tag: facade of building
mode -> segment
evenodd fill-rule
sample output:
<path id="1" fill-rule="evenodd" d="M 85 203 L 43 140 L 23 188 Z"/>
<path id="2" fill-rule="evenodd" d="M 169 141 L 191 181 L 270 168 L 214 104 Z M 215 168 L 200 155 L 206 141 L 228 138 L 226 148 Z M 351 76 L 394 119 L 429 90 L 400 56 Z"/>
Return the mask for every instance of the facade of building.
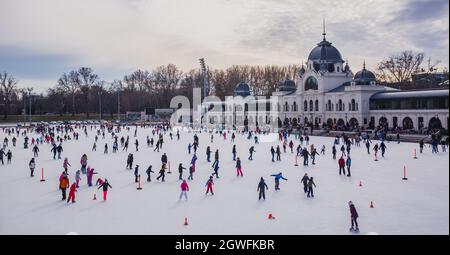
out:
<path id="1" fill-rule="evenodd" d="M 377 83 L 375 75 L 363 65 L 361 70 L 354 74 L 347 62 L 343 60 L 340 52 L 328 41 L 324 31 L 322 41 L 310 52 L 307 63 L 301 67 L 295 81 L 287 79 L 281 82 L 276 92 L 273 93 L 271 99 L 262 99 L 252 95 L 250 86 L 242 81 L 236 86 L 234 96 L 246 97 L 244 109 L 235 109 L 241 104 L 222 102 L 207 103 L 203 106 L 213 110 L 208 113 L 208 122 L 226 127 L 244 121 L 253 123 L 257 122 L 259 126 L 276 122 L 292 126 L 314 126 L 318 128 L 324 127 L 342 130 L 353 130 L 357 128 L 373 128 L 380 126 L 405 130 L 421 130 L 429 128 L 440 128 L 448 130 L 449 120 L 448 104 L 449 94 L 449 89 L 408 91 L 403 91 L 383 86 Z"/>

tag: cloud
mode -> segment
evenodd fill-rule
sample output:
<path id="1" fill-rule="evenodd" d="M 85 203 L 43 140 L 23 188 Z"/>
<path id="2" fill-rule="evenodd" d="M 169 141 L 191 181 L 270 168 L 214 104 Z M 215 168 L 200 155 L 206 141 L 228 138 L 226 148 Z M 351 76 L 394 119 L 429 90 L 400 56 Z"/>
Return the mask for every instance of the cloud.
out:
<path id="1" fill-rule="evenodd" d="M 118 79 L 137 69 L 151 69 L 157 66 L 172 63 L 185 70 L 198 67 L 198 58 L 203 57 L 212 68 L 225 68 L 234 64 L 299 64 L 306 59 L 310 51 L 322 38 L 322 18 L 326 19 L 327 37 L 356 70 L 365 58 L 369 68 L 375 66 L 378 61 L 391 54 L 407 49 L 425 52 L 435 59 L 441 59 L 448 67 L 448 14 L 440 10 L 448 9 L 448 0 L 423 1 L 415 0 L 371 0 L 342 0 L 338 1 L 320 0 L 310 1 L 288 0 L 116 0 L 1 0 L 0 45 L 0 70 L 7 69 L 23 81 L 44 80 L 57 80 L 61 73 L 84 66 L 93 67 L 104 80 Z"/>

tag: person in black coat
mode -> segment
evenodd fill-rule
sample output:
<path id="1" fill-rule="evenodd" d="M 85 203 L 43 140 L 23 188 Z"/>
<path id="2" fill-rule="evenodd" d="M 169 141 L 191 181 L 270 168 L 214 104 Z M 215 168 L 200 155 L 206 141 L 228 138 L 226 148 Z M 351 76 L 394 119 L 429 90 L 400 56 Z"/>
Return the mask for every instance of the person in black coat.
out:
<path id="1" fill-rule="evenodd" d="M 274 162 L 275 148 L 274 150 L 273 145 L 270 150 L 272 158 L 272 160 L 271 158 L 272 162 Z"/>
<path id="2" fill-rule="evenodd" d="M 167 165 L 163 164 L 160 171 L 159 172 L 160 175 L 157 177 L 157 181 L 158 180 L 162 178 L 162 182 L 165 182 L 165 170 L 166 166 Z"/>
<path id="3" fill-rule="evenodd" d="M 127 161 L 127 167 L 125 168 L 129 169 L 132 169 L 133 159 L 134 159 L 133 154 L 130 153 L 128 156 Z"/>
<path id="4" fill-rule="evenodd" d="M 180 163 L 178 168 L 179 172 L 179 180 L 183 180 L 182 176 L 183 172 L 184 168 L 185 170 L 186 168 L 182 166 L 182 163 Z"/>
<path id="5" fill-rule="evenodd" d="M 308 183 L 308 190 L 307 197 L 314 197 L 313 190 L 313 186 L 316 187 L 316 186 L 313 180 L 313 177 L 310 177 Z"/>
<path id="6" fill-rule="evenodd" d="M 210 157 L 211 153 L 210 146 L 207 146 L 206 153 L 207 158 L 207 162 L 210 162 Z"/>
<path id="7" fill-rule="evenodd" d="M 236 153 L 237 153 L 236 149 L 236 145 L 234 144 L 232 148 L 233 160 L 234 161 L 236 161 Z"/>
<path id="8" fill-rule="evenodd" d="M 333 159 L 336 159 L 336 155 L 337 151 L 335 145 L 333 145 L 332 149 L 332 153 Z"/>
<path id="9" fill-rule="evenodd" d="M 166 153 L 165 153 L 161 156 L 161 160 L 162 164 L 167 164 L 168 160 Z"/>
<path id="10" fill-rule="evenodd" d="M 351 226 L 350 231 L 359 231 L 357 220 L 358 216 L 358 214 L 354 205 L 352 202 L 353 201 L 350 201 L 348 202 L 351 216 Z M 356 228 L 353 227 L 356 226 Z"/>
<path id="11" fill-rule="evenodd" d="M 257 191 L 259 191 L 259 199 L 260 201 L 262 197 L 265 201 L 265 190 L 269 190 L 268 189 L 267 183 L 266 185 L 264 178 L 263 180 L 262 176 L 258 185 Z"/>
<path id="12" fill-rule="evenodd" d="M 277 157 L 277 161 L 281 161 L 281 151 L 279 146 L 277 146 L 276 151 Z"/>
<path id="13" fill-rule="evenodd" d="M 139 165 L 136 165 L 135 168 L 134 172 L 135 178 L 135 183 L 139 182 L 138 181 L 139 175 Z"/>
<path id="14" fill-rule="evenodd" d="M 151 173 L 155 173 L 152 171 L 152 165 L 151 165 L 147 168 L 146 172 L 147 176 L 147 182 L 151 182 Z"/>
<path id="15" fill-rule="evenodd" d="M 249 154 L 250 154 L 248 159 L 251 160 L 253 160 L 253 153 L 256 152 L 254 148 L 254 146 L 251 146 L 249 150 Z"/>
<path id="16" fill-rule="evenodd" d="M 107 179 L 105 177 L 105 180 L 103 184 L 98 187 L 98 189 L 102 188 L 103 190 L 103 198 L 105 202 L 107 199 L 108 186 L 109 188 L 113 188 L 112 187 L 109 183 Z"/>
<path id="17" fill-rule="evenodd" d="M 304 188 L 304 193 L 306 194 L 308 191 L 308 184 L 309 178 L 307 173 L 306 172 L 301 180 L 302 184 L 303 182 Z"/>

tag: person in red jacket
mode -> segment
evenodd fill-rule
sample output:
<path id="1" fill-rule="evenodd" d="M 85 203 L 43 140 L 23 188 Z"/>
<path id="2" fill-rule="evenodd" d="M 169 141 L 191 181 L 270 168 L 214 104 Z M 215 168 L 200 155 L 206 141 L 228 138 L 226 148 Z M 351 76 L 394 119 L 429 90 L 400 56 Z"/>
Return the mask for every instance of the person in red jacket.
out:
<path id="1" fill-rule="evenodd" d="M 207 186 L 207 190 L 205 195 L 207 195 L 210 191 L 213 196 L 214 194 L 214 193 L 212 189 L 213 184 L 214 186 L 213 178 L 214 177 L 210 176 L 208 181 L 207 182 L 205 186 Z"/>
<path id="2" fill-rule="evenodd" d="M 77 186 L 75 182 L 70 186 L 69 196 L 68 197 L 67 202 L 68 204 L 71 199 L 73 204 L 74 202 L 75 204 L 75 192 L 77 191 L 76 188 Z"/>
<path id="3" fill-rule="evenodd" d="M 183 180 L 182 184 L 181 185 L 181 193 L 179 199 L 180 201 L 184 195 L 186 201 L 188 200 L 187 193 L 189 191 L 189 187 L 186 181 L 187 180 Z"/>
<path id="4" fill-rule="evenodd" d="M 339 169 L 339 174 L 340 176 L 342 171 L 345 176 L 345 161 L 343 157 L 341 156 L 339 160 L 338 159 Z"/>

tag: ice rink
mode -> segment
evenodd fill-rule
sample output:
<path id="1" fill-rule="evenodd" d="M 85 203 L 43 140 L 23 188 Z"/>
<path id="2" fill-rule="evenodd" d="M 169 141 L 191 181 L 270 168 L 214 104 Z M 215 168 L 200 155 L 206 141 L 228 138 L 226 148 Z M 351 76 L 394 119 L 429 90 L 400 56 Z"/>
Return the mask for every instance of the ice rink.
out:
<path id="1" fill-rule="evenodd" d="M 200 143 L 194 181 L 189 181 L 189 201 L 178 201 L 181 183 L 178 179 L 178 164 L 182 163 L 188 169 L 192 155 L 188 154 L 187 146 L 193 141 L 193 134 L 182 130 L 180 140 L 170 138 L 168 131 L 164 138 L 163 149 L 159 152 L 153 152 L 153 148 L 147 148 L 146 136 L 152 137 L 150 128 L 139 128 L 135 139 L 133 126 L 130 131 L 123 130 L 118 136 L 130 136 L 129 153 L 134 153 L 134 164 L 140 164 L 140 173 L 143 177 L 142 191 L 136 189 L 133 171 L 125 169 L 128 152 L 112 153 L 112 139 L 109 133 L 104 140 L 100 135 L 96 152 L 91 151 L 96 131 L 89 129 L 89 137 L 85 137 L 82 130 L 78 129 L 80 139 L 63 142 L 62 160 L 53 160 L 50 144 L 40 145 L 35 177 L 30 178 L 28 164 L 33 155 L 31 148 L 23 149 L 23 136 L 18 137 L 17 147 L 12 147 L 11 140 L 8 148 L 13 152 L 12 165 L 0 165 L 0 234 L 66 234 L 70 232 L 81 234 L 288 234 L 329 234 L 348 235 L 350 225 L 349 200 L 353 201 L 359 214 L 360 234 L 449 234 L 449 153 L 432 154 L 427 144 L 423 154 L 419 154 L 418 144 L 388 142 L 386 156 L 375 162 L 373 154 L 369 156 L 363 143 L 360 147 L 352 146 L 352 177 L 339 176 L 337 160 L 332 160 L 331 149 L 334 139 L 327 137 L 311 137 L 310 144 L 314 144 L 319 153 L 322 145 L 326 145 L 326 155 L 316 156 L 316 165 L 302 166 L 302 158 L 298 159 L 299 166 L 294 166 L 296 156 L 288 149 L 282 156 L 282 162 L 271 162 L 270 147 L 280 145 L 277 134 L 260 136 L 260 143 L 255 145 L 254 161 L 248 161 L 249 147 L 255 143 L 242 134 L 236 134 L 237 155 L 241 158 L 244 177 L 236 177 L 235 163 L 232 159 L 231 131 L 225 140 L 219 135 L 214 133 L 214 142 L 210 143 L 210 134 L 203 132 L 198 134 Z M 80 168 L 80 158 L 83 153 L 87 153 L 89 166 L 93 167 L 98 174 L 94 176 L 94 182 L 99 177 L 108 179 L 113 188 L 109 190 L 107 203 L 102 201 L 101 190 L 87 186 L 84 174 L 74 204 L 63 202 L 58 187 L 64 157 L 68 157 L 70 163 L 69 174 L 70 184 L 74 181 L 75 171 Z M 206 148 L 209 144 L 212 151 L 211 158 L 214 162 L 214 150 L 220 149 L 220 179 L 214 179 L 214 196 L 205 196 L 205 183 L 212 172 L 211 163 L 206 162 Z M 156 181 L 157 173 L 161 166 L 160 158 L 164 151 L 168 155 L 172 174 L 167 174 L 165 183 Z M 300 180 L 305 173 L 314 177 L 316 185 L 314 198 L 306 198 Z M 258 201 L 257 187 L 260 177 L 264 177 L 269 187 L 266 193 L 266 201 Z M 281 181 L 281 191 L 274 191 L 274 179 L 270 175 L 281 172 L 288 181 Z M 145 182 L 145 171 L 149 165 L 153 165 L 152 182 Z M 46 182 L 39 182 L 42 167 L 44 171 Z M 137 153 L 134 144 L 136 137 L 141 145 Z M 108 143 L 109 154 L 103 154 L 104 143 Z M 292 136 L 288 140 L 294 140 L 294 153 L 299 141 Z M 417 148 L 418 159 L 413 159 L 413 148 Z M 185 216 L 189 219 L 189 226 L 183 226 Z M 408 179 L 402 180 L 405 165 Z M 276 220 L 267 220 L 268 214 L 273 214 Z M 8 136 L 0 130 L 1 141 Z M 372 200 L 375 208 L 369 208 Z M 185 169 L 184 179 L 189 175 Z M 98 199 L 93 201 L 94 192 Z M 39 136 L 32 134 L 30 138 Z"/>

